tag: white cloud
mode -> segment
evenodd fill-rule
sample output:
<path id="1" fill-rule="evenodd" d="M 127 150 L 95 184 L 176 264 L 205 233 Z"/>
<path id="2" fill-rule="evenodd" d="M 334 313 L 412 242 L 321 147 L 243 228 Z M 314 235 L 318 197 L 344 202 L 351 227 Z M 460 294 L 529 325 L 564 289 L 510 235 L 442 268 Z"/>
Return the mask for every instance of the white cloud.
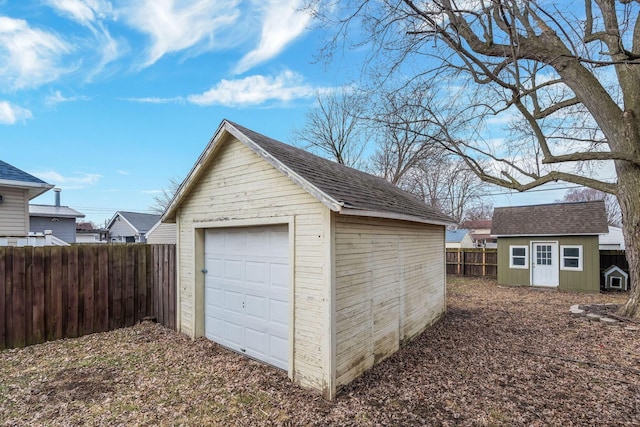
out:
<path id="1" fill-rule="evenodd" d="M 142 190 L 142 193 L 147 194 L 159 194 L 163 193 L 163 190 Z"/>
<path id="2" fill-rule="evenodd" d="M 239 0 L 182 0 L 141 0 L 130 4 L 121 10 L 120 14 L 127 23 L 139 31 L 147 34 L 151 39 L 151 46 L 146 53 L 146 58 L 141 65 L 142 68 L 152 65 L 166 54 L 187 49 L 211 50 L 215 47 L 214 38 L 219 31 L 227 29 L 237 21 L 240 15 L 238 7 Z"/>
<path id="3" fill-rule="evenodd" d="M 282 101 L 289 101 L 301 98 L 312 98 L 319 89 L 303 83 L 303 77 L 296 73 L 288 70 L 274 77 L 269 76 L 255 75 L 235 80 L 223 80 L 211 89 L 201 94 L 188 96 L 187 100 L 192 103 L 200 105 L 213 105 L 234 106 L 238 107 L 261 104 L 271 100 Z"/>
<path id="4" fill-rule="evenodd" d="M 55 34 L 32 28 L 23 20 L 0 16 L 0 86 L 5 89 L 12 90 L 37 87 L 45 83 L 58 79 L 60 75 L 72 71 L 73 67 L 62 65 L 61 60 L 63 56 L 71 52 L 73 48 Z"/>
<path id="5" fill-rule="evenodd" d="M 120 46 L 112 37 L 103 21 L 109 18 L 115 18 L 115 13 L 110 2 L 101 0 L 48 0 L 48 4 L 62 15 L 67 17 L 87 28 L 91 31 L 95 39 L 95 43 L 92 43 L 92 50 L 100 52 L 100 60 L 93 71 L 89 73 L 88 80 L 100 72 L 111 62 L 117 59 L 120 55 Z"/>
<path id="6" fill-rule="evenodd" d="M 150 97 L 144 97 L 140 98 L 121 98 L 122 100 L 127 101 L 139 103 L 156 104 L 181 103 L 185 100 L 181 97 L 166 98 Z"/>
<path id="7" fill-rule="evenodd" d="M 61 91 L 57 90 L 52 93 L 45 98 L 45 104 L 49 106 L 54 106 L 61 103 L 69 102 L 82 101 L 86 101 L 90 99 L 89 97 L 85 96 L 63 96 Z"/>
<path id="8" fill-rule="evenodd" d="M 121 175 L 129 175 L 129 172 L 127 171 L 122 170 L 118 170 L 117 173 Z"/>
<path id="9" fill-rule="evenodd" d="M 77 172 L 70 176 L 64 176 L 56 171 L 53 170 L 49 171 L 29 172 L 33 175 L 36 176 L 45 181 L 65 189 L 82 189 L 96 184 L 102 177 L 102 175 L 79 172 Z"/>
<path id="10" fill-rule="evenodd" d="M 10 125 L 14 124 L 19 121 L 23 121 L 32 118 L 32 114 L 30 110 L 17 106 L 6 101 L 0 101 L 0 124 L 5 124 Z"/>
<path id="11" fill-rule="evenodd" d="M 301 35 L 306 28 L 311 18 L 310 12 L 304 11 L 300 11 L 301 4 L 301 0 L 270 0 L 263 5 L 264 17 L 260 41 L 257 47 L 245 55 L 236 66 L 235 73 L 243 73 L 258 64 L 266 61 L 276 56 L 292 41 Z"/>

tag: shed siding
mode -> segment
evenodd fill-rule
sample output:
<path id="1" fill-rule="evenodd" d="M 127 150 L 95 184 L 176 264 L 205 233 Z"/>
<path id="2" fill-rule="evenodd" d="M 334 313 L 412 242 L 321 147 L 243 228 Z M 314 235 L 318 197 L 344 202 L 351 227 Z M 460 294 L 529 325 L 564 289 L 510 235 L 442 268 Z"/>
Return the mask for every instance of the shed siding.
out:
<path id="1" fill-rule="evenodd" d="M 531 256 L 531 242 L 548 241 L 558 241 L 558 252 L 563 245 L 583 245 L 583 271 L 559 270 L 559 285 L 557 289 L 567 291 L 596 292 L 600 291 L 600 265 L 598 241 L 598 236 L 552 236 L 550 237 L 500 237 L 498 247 L 498 283 L 505 285 L 529 286 L 531 282 L 530 276 Z M 521 245 L 528 246 L 529 269 L 509 269 L 509 245 Z M 558 262 L 562 260 L 559 253 Z"/>
<path id="2" fill-rule="evenodd" d="M 27 190 L 17 188 L 5 187 L 0 187 L 0 193 L 3 197 L 3 201 L 0 207 L 0 236 L 18 237 L 27 236 L 29 229 L 28 204 L 28 194 Z"/>
<path id="3" fill-rule="evenodd" d="M 324 224 L 330 214 L 327 208 L 244 145 L 231 137 L 226 137 L 210 165 L 206 166 L 196 185 L 181 204 L 178 226 L 179 264 L 179 284 L 181 323 L 181 331 L 193 337 L 202 334 L 197 322 L 203 322 L 203 313 L 196 296 L 200 293 L 195 275 L 197 259 L 200 255 L 193 251 L 197 246 L 195 228 L 200 223 L 216 222 L 224 225 L 224 221 L 255 220 L 257 224 L 261 218 L 283 217 L 283 223 L 287 222 L 286 218 L 294 218 L 294 245 L 295 263 L 292 304 L 294 311 L 294 320 L 289 323 L 294 329 L 293 379 L 302 385 L 321 390 L 326 387 L 330 373 L 323 372 L 323 359 L 329 356 L 329 349 L 321 348 L 319 334 L 323 331 L 325 303 L 324 290 L 326 285 L 323 279 L 326 268 L 330 268 L 324 261 L 325 245 L 330 243 L 330 236 L 325 235 Z"/>
<path id="4" fill-rule="evenodd" d="M 445 312 L 445 276 L 444 227 L 415 224 L 406 222 L 337 215 L 335 222 L 336 326 L 336 373 L 337 385 L 346 384 L 379 361 L 396 351 L 404 340 L 410 339 L 440 317 Z"/>
<path id="5" fill-rule="evenodd" d="M 176 244 L 176 225 L 169 223 L 162 223 L 155 228 L 152 233 L 148 233 L 146 236 L 146 242 L 150 244 Z"/>

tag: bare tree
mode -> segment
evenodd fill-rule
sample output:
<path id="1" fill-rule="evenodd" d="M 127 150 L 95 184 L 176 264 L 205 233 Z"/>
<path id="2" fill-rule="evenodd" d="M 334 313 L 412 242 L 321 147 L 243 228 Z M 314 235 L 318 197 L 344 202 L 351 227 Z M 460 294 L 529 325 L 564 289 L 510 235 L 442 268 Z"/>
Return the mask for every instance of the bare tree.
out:
<path id="1" fill-rule="evenodd" d="M 340 91 L 336 90 L 317 94 L 316 99 L 318 103 L 306 113 L 306 122 L 303 128 L 292 130 L 294 142 L 304 144 L 306 149 L 310 149 L 318 154 L 345 165 L 353 167 L 358 166 L 367 142 L 366 134 L 367 130 L 362 116 L 365 108 L 364 100 L 356 92 L 345 89 Z"/>
<path id="2" fill-rule="evenodd" d="M 466 221 L 491 220 L 493 215 L 493 205 L 482 201 L 479 203 L 466 210 L 463 220 Z"/>
<path id="3" fill-rule="evenodd" d="M 154 203 L 150 208 L 151 211 L 158 214 L 163 214 L 169 205 L 180 186 L 183 180 L 177 177 L 173 177 L 169 179 L 169 183 L 167 188 L 163 188 L 158 194 L 153 197 Z"/>
<path id="4" fill-rule="evenodd" d="M 608 223 L 611 225 L 620 226 L 621 224 L 621 216 L 620 207 L 614 195 L 590 188 L 576 188 L 567 190 L 562 200 L 568 202 L 593 201 L 600 200 L 604 200 Z"/>
<path id="5" fill-rule="evenodd" d="M 622 311 L 623 316 L 640 316 L 640 149 L 640 0 L 585 0 L 581 2 L 551 2 L 540 0 L 434 0 L 419 2 L 411 0 L 343 0 L 338 7 L 322 9 L 323 2 L 314 2 L 316 13 L 328 23 L 338 23 L 337 32 L 327 45 L 328 50 L 338 47 L 366 46 L 371 53 L 363 69 L 376 77 L 396 82 L 401 90 L 403 81 L 437 83 L 447 95 L 439 100 L 449 114 L 445 115 L 435 106 L 425 110 L 424 119 L 442 127 L 442 146 L 461 157 L 470 169 L 487 182 L 522 191 L 560 180 L 592 188 L 615 195 L 620 204 L 631 279 L 635 285 Z M 604 166 L 611 165 L 616 177 L 600 178 L 595 173 Z"/>

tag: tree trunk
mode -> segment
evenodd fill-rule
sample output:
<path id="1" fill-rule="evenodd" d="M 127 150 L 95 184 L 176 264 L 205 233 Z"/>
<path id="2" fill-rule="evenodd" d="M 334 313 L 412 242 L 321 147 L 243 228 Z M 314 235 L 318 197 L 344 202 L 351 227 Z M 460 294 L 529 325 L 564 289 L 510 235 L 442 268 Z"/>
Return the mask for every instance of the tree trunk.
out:
<path id="1" fill-rule="evenodd" d="M 629 298 L 625 305 L 621 309 L 619 314 L 626 317 L 633 318 L 640 318 L 640 272 L 640 167 L 631 164 L 626 162 L 616 162 L 616 167 L 618 175 L 618 199 L 621 209 L 623 220 L 623 231 L 626 249 L 626 256 L 629 266 L 629 278 L 631 286 Z"/>

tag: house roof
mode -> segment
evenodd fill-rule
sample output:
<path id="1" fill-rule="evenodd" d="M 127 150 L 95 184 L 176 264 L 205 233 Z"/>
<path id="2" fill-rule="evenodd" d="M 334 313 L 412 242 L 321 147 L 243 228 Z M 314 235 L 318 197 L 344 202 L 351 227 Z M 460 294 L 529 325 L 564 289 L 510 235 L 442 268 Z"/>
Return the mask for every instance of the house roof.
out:
<path id="1" fill-rule="evenodd" d="M 587 202 L 560 203 L 526 206 L 494 208 L 493 221 L 491 234 L 497 236 L 540 236 L 563 235 L 594 235 L 603 234 L 608 232 L 605 206 L 603 201 L 591 201 Z"/>
<path id="2" fill-rule="evenodd" d="M 461 226 L 466 229 L 472 229 L 470 230 L 479 229 L 491 229 L 492 225 L 492 221 L 493 220 L 490 219 L 486 220 L 467 220 L 462 222 Z"/>
<path id="3" fill-rule="evenodd" d="M 32 199 L 54 187 L 53 186 L 38 178 L 1 160 L 0 161 L 0 186 L 7 186 L 28 189 L 29 195 L 29 199 Z"/>
<path id="4" fill-rule="evenodd" d="M 83 218 L 86 216 L 78 211 L 67 206 L 44 205 L 34 204 L 29 204 L 29 215 L 33 217 L 47 217 L 70 218 Z"/>
<path id="5" fill-rule="evenodd" d="M 117 211 L 113 218 L 111 219 L 106 228 L 110 229 L 113 224 L 118 216 L 122 218 L 138 233 L 147 233 L 155 224 L 160 219 L 161 215 L 155 214 L 140 213 L 136 212 L 121 211 Z"/>
<path id="6" fill-rule="evenodd" d="M 171 222 L 175 220 L 177 208 L 198 180 L 200 174 L 215 155 L 224 135 L 231 134 L 330 209 L 341 214 L 390 218 L 432 224 L 454 224 L 453 220 L 439 211 L 383 179 L 317 156 L 298 148 L 285 144 L 224 119 L 215 134 L 178 190 L 174 198 L 162 217 L 162 221 Z"/>
<path id="7" fill-rule="evenodd" d="M 449 243 L 460 243 L 469 232 L 469 230 L 465 229 L 458 229 L 456 230 L 446 230 L 446 232 L 445 241 Z"/>

